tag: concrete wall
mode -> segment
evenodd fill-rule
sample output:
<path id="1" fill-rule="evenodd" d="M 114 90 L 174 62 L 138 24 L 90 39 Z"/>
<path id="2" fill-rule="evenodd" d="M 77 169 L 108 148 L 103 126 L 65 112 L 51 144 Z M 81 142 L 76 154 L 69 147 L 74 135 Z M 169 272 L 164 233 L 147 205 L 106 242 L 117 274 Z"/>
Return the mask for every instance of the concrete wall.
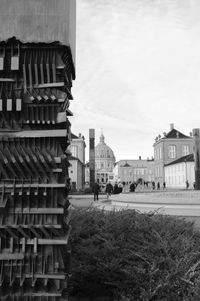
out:
<path id="1" fill-rule="evenodd" d="M 69 176 L 71 180 L 71 182 L 76 182 L 76 189 L 77 187 L 77 160 L 69 160 L 69 161 L 71 165 L 69 168 Z"/>
<path id="2" fill-rule="evenodd" d="M 72 155 L 76 157 L 84 164 L 85 164 L 85 146 L 86 148 L 85 141 L 81 138 L 77 139 L 72 139 L 71 144 L 69 148 L 72 153 Z M 76 155 L 72 150 L 74 146 L 76 149 Z"/>
<path id="3" fill-rule="evenodd" d="M 1 0 L 0 5 L 0 29 L 1 27 L 0 36 L 0 41 L 6 40 L 14 36 L 23 42 L 51 42 L 58 41 L 66 45 L 70 45 L 75 62 L 76 17 L 76 0 Z"/>

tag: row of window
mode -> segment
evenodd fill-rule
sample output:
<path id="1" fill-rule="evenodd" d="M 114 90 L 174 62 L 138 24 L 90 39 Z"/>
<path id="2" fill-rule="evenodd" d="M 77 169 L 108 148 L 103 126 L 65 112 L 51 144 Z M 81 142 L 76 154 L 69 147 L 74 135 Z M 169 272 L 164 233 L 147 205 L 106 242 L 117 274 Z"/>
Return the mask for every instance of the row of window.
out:
<path id="1" fill-rule="evenodd" d="M 96 163 L 95 164 L 95 168 L 97 169 L 101 169 L 112 168 L 113 166 L 114 165 L 108 162 L 98 162 Z"/>
<path id="2" fill-rule="evenodd" d="M 162 166 L 156 166 L 155 169 L 155 177 L 162 177 L 163 175 Z"/>
<path id="3" fill-rule="evenodd" d="M 96 157 L 97 157 L 100 158 L 98 157 L 103 158 L 112 158 L 112 157 L 109 150 L 105 151 L 107 150 L 101 150 L 101 152 L 97 151 L 99 152 L 96 152 Z"/>
<path id="4" fill-rule="evenodd" d="M 173 159 L 177 157 L 177 146 L 175 145 L 169 145 L 168 148 L 168 158 Z M 155 150 L 154 157 L 155 155 L 155 160 L 161 160 L 162 158 L 162 147 L 158 147 L 160 148 L 156 148 Z M 181 150 L 182 156 L 185 156 L 189 154 L 189 145 L 182 145 L 182 149 Z"/>
<path id="5" fill-rule="evenodd" d="M 167 184 L 172 185 L 181 185 L 179 184 L 185 185 L 185 176 L 183 175 L 179 176 L 181 175 L 177 176 L 167 176 L 165 177 L 166 181 Z"/>
<path id="6" fill-rule="evenodd" d="M 143 168 L 136 168 L 134 169 L 130 171 L 131 170 L 125 170 L 127 169 L 122 170 L 122 174 L 131 176 L 136 175 L 144 175 L 148 173 L 148 170 Z M 150 169 L 149 171 L 150 175 L 152 171 Z"/>
<path id="7" fill-rule="evenodd" d="M 172 173 L 173 172 L 177 172 L 184 171 L 185 169 L 185 163 L 179 163 L 181 164 L 177 164 L 170 166 L 169 166 L 165 169 L 165 173 L 168 174 Z"/>

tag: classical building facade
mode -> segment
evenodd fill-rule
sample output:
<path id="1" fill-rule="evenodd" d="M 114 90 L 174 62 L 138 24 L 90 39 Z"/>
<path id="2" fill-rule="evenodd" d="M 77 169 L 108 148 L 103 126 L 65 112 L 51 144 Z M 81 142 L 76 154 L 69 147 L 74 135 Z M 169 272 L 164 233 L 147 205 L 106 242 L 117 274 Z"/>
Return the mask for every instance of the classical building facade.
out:
<path id="1" fill-rule="evenodd" d="M 116 162 L 115 166 L 113 170 L 114 180 L 117 182 L 127 182 L 125 183 L 135 182 L 140 179 L 150 182 L 154 181 L 154 160 L 152 159 L 141 159 L 141 157 L 138 158 L 140 159 L 130 160 L 121 160 L 117 162 Z"/>
<path id="2" fill-rule="evenodd" d="M 69 168 L 69 176 L 71 180 L 72 190 L 73 191 L 79 191 L 83 189 L 84 189 L 85 181 L 85 149 L 86 145 L 85 143 L 85 139 L 80 133 L 79 136 L 72 134 L 72 139 L 70 147 L 69 145 L 69 150 L 71 153 L 69 160 L 70 165 Z"/>
<path id="3" fill-rule="evenodd" d="M 165 177 L 166 187 L 171 188 L 178 188 L 183 189 L 181 188 L 186 188 L 186 181 L 188 182 L 189 186 L 188 188 L 194 188 L 193 185 L 195 181 L 194 161 L 194 157 L 193 153 L 188 155 L 184 156 L 164 166 Z"/>
<path id="4" fill-rule="evenodd" d="M 105 138 L 103 134 L 101 134 L 99 143 L 96 145 L 95 150 L 95 177 L 98 182 L 102 185 L 104 185 L 109 181 L 113 181 L 113 170 L 115 163 L 116 160 L 114 154 L 112 150 L 105 142 Z"/>
<path id="5" fill-rule="evenodd" d="M 179 131 L 175 129 L 173 124 L 171 124 L 170 127 L 170 131 L 167 133 L 163 133 L 163 137 L 162 138 L 160 134 L 157 138 L 156 136 L 155 142 L 153 145 L 154 149 L 155 165 L 155 179 L 156 183 L 160 182 L 161 185 L 165 180 L 165 171 L 164 166 L 182 157 L 193 153 L 193 140 L 192 136 L 187 136 Z"/>

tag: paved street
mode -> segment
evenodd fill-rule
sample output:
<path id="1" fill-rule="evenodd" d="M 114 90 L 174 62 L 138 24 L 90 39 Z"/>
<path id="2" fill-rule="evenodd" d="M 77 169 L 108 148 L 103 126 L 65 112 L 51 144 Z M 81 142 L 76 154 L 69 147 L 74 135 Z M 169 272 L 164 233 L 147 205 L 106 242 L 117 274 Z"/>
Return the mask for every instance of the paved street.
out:
<path id="1" fill-rule="evenodd" d="M 170 191 L 150 193 L 123 193 L 116 195 L 111 195 L 109 200 L 106 199 L 106 195 L 100 195 L 99 201 L 93 202 L 93 195 L 70 195 L 70 201 L 74 207 L 80 207 L 84 208 L 91 207 L 95 207 L 99 209 L 108 210 L 113 210 L 134 209 L 140 212 L 157 212 L 161 214 L 171 215 L 179 217 L 183 217 L 189 221 L 194 221 L 196 226 L 200 229 L 200 191 L 188 190 L 190 191 Z"/>
<path id="2" fill-rule="evenodd" d="M 69 199 L 71 204 L 75 207 L 81 208 L 85 208 L 93 206 L 96 206 L 100 204 L 103 204 L 104 201 L 106 201 L 106 195 L 99 195 L 99 201 L 94 202 L 94 198 L 93 194 L 82 195 L 78 195 L 72 194 L 74 195 L 69 195 Z"/>

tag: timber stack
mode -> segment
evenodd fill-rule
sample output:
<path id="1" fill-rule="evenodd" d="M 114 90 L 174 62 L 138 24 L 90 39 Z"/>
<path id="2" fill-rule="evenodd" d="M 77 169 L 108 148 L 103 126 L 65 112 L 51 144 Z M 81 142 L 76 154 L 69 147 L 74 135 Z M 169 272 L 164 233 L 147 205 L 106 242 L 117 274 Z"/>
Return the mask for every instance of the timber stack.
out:
<path id="1" fill-rule="evenodd" d="M 75 0 L 7 0 L 1 2 L 0 23 L 1 27 L 0 38 L 0 300 L 7 301 L 55 301 L 68 300 L 68 277 L 70 273 L 70 251 L 68 247 L 70 206 L 68 199 L 69 184 L 68 169 L 68 148 L 71 137 L 70 124 L 68 117 L 72 115 L 69 106 L 72 97 L 71 93 L 72 81 L 75 77 L 74 63 L 75 35 Z"/>

